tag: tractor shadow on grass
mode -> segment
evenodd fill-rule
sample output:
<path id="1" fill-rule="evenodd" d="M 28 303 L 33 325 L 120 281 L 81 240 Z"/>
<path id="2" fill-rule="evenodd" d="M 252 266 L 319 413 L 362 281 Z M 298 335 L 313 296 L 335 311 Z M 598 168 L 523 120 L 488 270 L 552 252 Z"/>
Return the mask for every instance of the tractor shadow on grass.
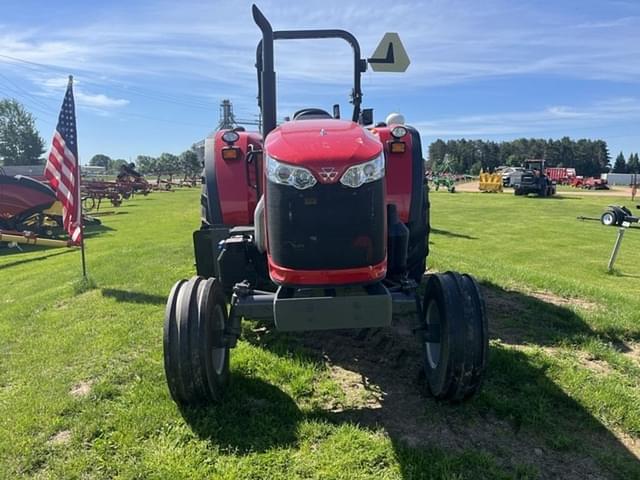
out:
<path id="1" fill-rule="evenodd" d="M 526 342 L 532 345 L 549 346 L 563 338 L 595 334 L 576 313 L 567 308 L 493 286 L 485 286 L 489 315 L 492 322 L 491 337 L 503 339 L 492 344 L 488 376 L 482 391 L 476 398 L 457 406 L 436 401 L 428 395 L 421 367 L 422 349 L 408 325 L 399 324 L 392 329 L 363 331 L 355 334 L 349 331 L 313 332 L 290 334 L 261 329 L 259 334 L 246 334 L 244 340 L 285 357 L 293 350 L 306 362 L 325 370 L 344 394 L 343 398 L 333 399 L 307 413 L 301 413 L 293 400 L 282 391 L 261 381 L 244 377 L 237 380 L 224 404 L 205 416 L 197 416 L 189 421 L 199 435 L 247 452 L 283 445 L 297 445 L 297 423 L 303 420 L 323 420 L 335 424 L 350 423 L 375 431 L 382 429 L 390 436 L 405 479 L 434 475 L 433 465 L 424 458 L 441 458 L 442 475 L 453 472 L 469 476 L 468 465 L 485 465 L 487 469 L 471 473 L 473 477 L 493 478 L 500 469 L 516 476 L 529 472 L 547 478 L 640 478 L 637 444 L 628 447 L 551 379 L 547 373 L 554 363 L 544 355 L 527 355 L 517 348 Z M 520 331 L 503 320 L 508 316 L 523 325 Z M 542 327 L 534 329 L 533 321 L 542 322 Z M 517 308 L 504 312 L 504 304 Z"/>
<path id="2" fill-rule="evenodd" d="M 487 308 L 491 338 L 498 339 L 506 344 L 517 345 L 528 344 L 549 347 L 570 343 L 581 343 L 588 339 L 596 339 L 616 345 L 624 345 L 627 339 L 640 340 L 640 333 L 626 332 L 613 326 L 594 331 L 572 307 L 594 312 L 603 307 L 595 303 L 576 298 L 566 298 L 543 292 L 532 292 L 528 294 L 507 290 L 489 282 L 482 282 L 482 289 Z"/>
<path id="3" fill-rule="evenodd" d="M 206 439 L 226 450 L 248 454 L 252 452 L 263 452 L 273 448 L 290 446 L 297 444 L 297 429 L 304 416 L 293 399 L 279 388 L 256 378 L 252 378 L 239 374 L 232 374 L 231 387 L 227 393 L 223 402 L 217 405 L 195 408 L 181 408 L 181 414 L 199 438 Z"/>
<path id="4" fill-rule="evenodd" d="M 433 227 L 429 230 L 431 234 L 440 235 L 452 238 L 464 239 L 471 240 L 476 240 L 479 238 L 477 237 L 464 234 L 460 234 L 453 232 L 445 230 L 438 229 Z"/>

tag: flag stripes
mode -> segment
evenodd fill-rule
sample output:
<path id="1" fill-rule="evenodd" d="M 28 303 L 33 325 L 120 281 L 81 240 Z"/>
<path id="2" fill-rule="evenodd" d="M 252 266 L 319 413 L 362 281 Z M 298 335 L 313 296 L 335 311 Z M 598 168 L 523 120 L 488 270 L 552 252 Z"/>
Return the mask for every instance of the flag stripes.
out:
<path id="1" fill-rule="evenodd" d="M 79 244 L 82 239 L 79 181 L 79 173 L 77 153 L 75 113 L 72 84 L 70 80 L 59 117 L 57 126 L 53 137 L 51 149 L 45 169 L 45 176 L 56 193 L 56 197 L 62 203 L 63 223 L 65 229 L 74 243 Z"/>

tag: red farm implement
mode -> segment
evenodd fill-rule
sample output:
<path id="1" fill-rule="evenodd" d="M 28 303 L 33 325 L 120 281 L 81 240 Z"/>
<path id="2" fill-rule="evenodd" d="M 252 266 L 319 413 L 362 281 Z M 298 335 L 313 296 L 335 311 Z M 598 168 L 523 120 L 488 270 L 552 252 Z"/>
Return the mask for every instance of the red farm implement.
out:
<path id="1" fill-rule="evenodd" d="M 569 185 L 573 180 L 576 176 L 576 172 L 575 168 L 555 167 L 549 167 L 545 169 L 546 176 L 551 180 L 554 181 L 558 184 L 563 185 Z"/>
<path id="2" fill-rule="evenodd" d="M 38 245 L 51 247 L 56 246 L 69 246 L 68 242 L 58 237 L 65 235 L 63 226 L 62 207 L 55 194 L 48 184 L 26 176 L 9 176 L 0 174 L 0 243 Z M 100 224 L 99 220 L 84 216 L 85 223 Z"/>
<path id="3" fill-rule="evenodd" d="M 82 190 L 82 197 L 83 207 L 86 211 L 90 211 L 94 209 L 99 210 L 103 200 L 108 200 L 115 207 L 121 206 L 123 200 L 131 198 L 136 194 L 148 195 L 152 191 L 152 187 L 142 175 L 135 170 L 133 164 L 128 165 L 124 164 L 121 168 L 116 181 L 105 181 L 93 180 L 85 181 L 81 184 Z"/>
<path id="4" fill-rule="evenodd" d="M 608 181 L 604 179 L 593 177 L 589 177 L 577 176 L 572 179 L 570 186 L 577 188 L 581 188 L 591 190 L 609 190 Z"/>

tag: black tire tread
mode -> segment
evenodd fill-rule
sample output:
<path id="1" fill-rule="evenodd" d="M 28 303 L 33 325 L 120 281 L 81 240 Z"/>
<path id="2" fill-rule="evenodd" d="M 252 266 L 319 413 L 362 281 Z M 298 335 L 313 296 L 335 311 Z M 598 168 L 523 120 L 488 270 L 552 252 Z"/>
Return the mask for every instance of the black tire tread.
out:
<path id="1" fill-rule="evenodd" d="M 178 405 L 185 406 L 200 404 L 212 401 L 216 402 L 221 399 L 229 379 L 229 350 L 226 346 L 223 366 L 220 373 L 216 372 L 211 354 L 213 348 L 222 338 L 227 320 L 227 310 L 222 285 L 214 278 L 196 276 L 188 280 L 181 280 L 173 286 L 166 305 L 163 340 L 165 373 L 171 396 Z"/>
<path id="2" fill-rule="evenodd" d="M 437 366 L 433 370 L 425 358 L 425 367 L 430 391 L 436 398 L 453 402 L 460 402 L 472 396 L 479 391 L 485 374 L 488 357 L 488 330 L 485 305 L 478 284 L 470 275 L 452 272 L 427 275 L 427 288 L 424 301 L 424 312 L 425 316 L 430 301 L 434 300 L 439 302 L 441 317 L 447 321 L 441 321 L 440 359 Z"/>

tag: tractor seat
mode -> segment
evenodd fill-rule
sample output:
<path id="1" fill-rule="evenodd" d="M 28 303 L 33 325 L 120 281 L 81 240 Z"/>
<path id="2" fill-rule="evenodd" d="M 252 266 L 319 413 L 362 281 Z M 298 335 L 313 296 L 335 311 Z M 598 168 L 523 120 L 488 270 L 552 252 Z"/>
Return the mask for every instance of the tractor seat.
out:
<path id="1" fill-rule="evenodd" d="M 293 114 L 293 120 L 298 120 L 321 119 L 329 119 L 333 118 L 329 113 L 324 110 L 317 108 L 306 108 L 298 111 Z"/>

